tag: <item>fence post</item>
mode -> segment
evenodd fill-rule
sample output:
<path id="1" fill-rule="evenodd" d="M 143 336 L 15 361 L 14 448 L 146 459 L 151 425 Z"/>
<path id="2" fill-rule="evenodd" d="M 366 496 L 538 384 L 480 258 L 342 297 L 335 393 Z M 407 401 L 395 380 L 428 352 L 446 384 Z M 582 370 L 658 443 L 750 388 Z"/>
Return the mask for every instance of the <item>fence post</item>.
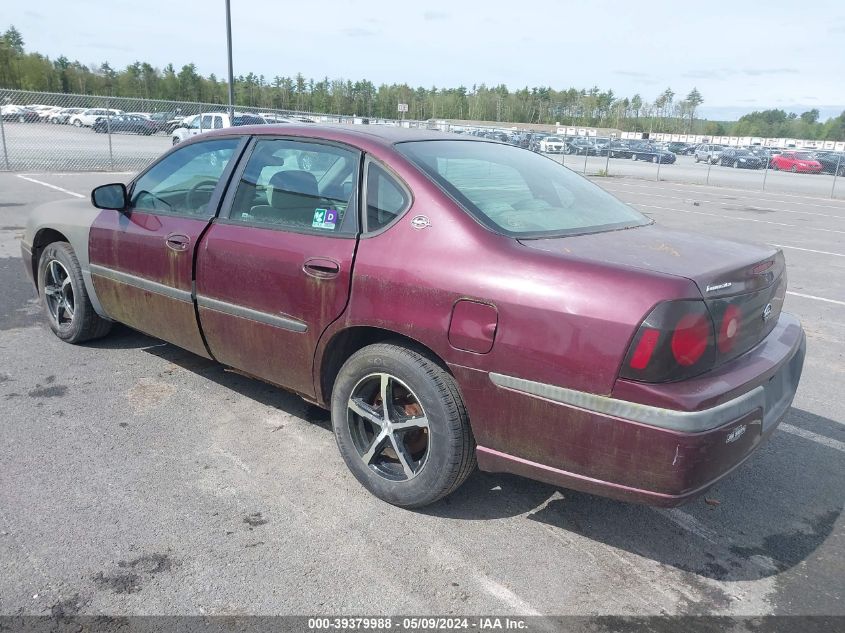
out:
<path id="1" fill-rule="evenodd" d="M 706 185 L 709 185 L 709 178 L 711 169 L 713 164 L 711 159 L 708 155 L 707 161 L 708 165 L 706 179 Z"/>
<path id="2" fill-rule="evenodd" d="M 109 99 L 106 99 L 107 119 L 107 131 L 109 151 L 109 169 L 114 172 L 114 165 L 113 152 L 111 131 L 111 127 L 110 123 L 111 119 L 111 114 L 110 103 Z"/>
<path id="3" fill-rule="evenodd" d="M 830 197 L 834 198 L 835 189 L 836 185 L 837 178 L 839 174 L 842 156 L 842 154 L 838 154 L 837 164 L 836 168 L 834 172 L 834 177 Z"/>
<path id="4" fill-rule="evenodd" d="M 762 191 L 765 191 L 766 182 L 771 158 L 766 151 L 765 156 L 765 167 L 763 180 L 762 187 Z"/>
<path id="5" fill-rule="evenodd" d="M 0 116 L 0 137 L 2 140 L 2 145 L 4 160 L 5 167 L 6 171 L 10 171 L 10 167 L 7 149 L 5 133 L 2 114 Z"/>
<path id="6" fill-rule="evenodd" d="M 661 155 L 659 152 L 657 155 L 656 153 L 657 161 L 657 168 L 656 181 L 659 182 L 660 180 L 660 172 L 662 161 Z"/>
<path id="7" fill-rule="evenodd" d="M 606 156 L 605 177 L 609 176 L 609 162 L 611 150 L 611 145 L 613 138 L 611 137 L 606 148 Z"/>
<path id="8" fill-rule="evenodd" d="M 587 171 L 587 165 L 589 153 L 589 151 L 585 146 L 585 157 L 584 162 L 583 175 L 586 175 Z"/>

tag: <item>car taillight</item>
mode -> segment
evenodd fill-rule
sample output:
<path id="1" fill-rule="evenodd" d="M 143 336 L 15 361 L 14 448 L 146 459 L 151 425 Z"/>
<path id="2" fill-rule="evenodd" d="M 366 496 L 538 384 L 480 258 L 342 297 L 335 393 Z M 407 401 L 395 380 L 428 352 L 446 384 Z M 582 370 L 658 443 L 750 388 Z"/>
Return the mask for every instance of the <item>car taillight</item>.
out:
<path id="1" fill-rule="evenodd" d="M 706 372 L 714 366 L 716 355 L 716 339 L 713 322 L 706 304 L 700 300 L 680 300 L 661 303 L 653 309 L 640 326 L 633 339 L 620 371 L 620 377 L 646 382 L 669 382 L 688 378 Z M 740 327 L 737 320 L 734 331 Z"/>

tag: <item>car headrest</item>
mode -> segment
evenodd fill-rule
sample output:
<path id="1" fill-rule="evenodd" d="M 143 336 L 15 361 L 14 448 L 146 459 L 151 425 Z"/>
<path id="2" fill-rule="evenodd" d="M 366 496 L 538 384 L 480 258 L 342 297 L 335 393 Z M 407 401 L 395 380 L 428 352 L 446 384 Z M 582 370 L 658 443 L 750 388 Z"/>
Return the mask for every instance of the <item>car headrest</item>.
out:
<path id="1" fill-rule="evenodd" d="M 307 171 L 299 170 L 288 170 L 278 172 L 272 176 L 269 182 L 270 188 L 268 199 L 271 205 L 276 208 L 283 208 L 287 206 L 299 206 L 308 205 L 312 202 L 307 198 L 319 198 L 319 193 L 317 180 L 313 174 Z M 292 198 L 299 198 L 293 201 Z"/>

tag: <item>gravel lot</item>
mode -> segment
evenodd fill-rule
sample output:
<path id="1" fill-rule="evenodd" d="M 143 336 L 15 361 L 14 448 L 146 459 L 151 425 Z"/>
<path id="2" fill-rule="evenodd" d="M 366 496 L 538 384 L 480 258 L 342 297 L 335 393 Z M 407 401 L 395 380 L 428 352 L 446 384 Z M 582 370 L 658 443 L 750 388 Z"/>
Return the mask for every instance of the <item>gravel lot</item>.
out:
<path id="1" fill-rule="evenodd" d="M 76 347 L 60 343 L 47 329 L 19 259 L 18 236 L 32 207 L 70 195 L 51 186 L 86 196 L 94 184 L 132 177 L 128 174 L 2 174 L 0 181 L 0 497 L 0 614 L 179 614 L 579 614 L 800 614 L 845 615 L 845 518 L 845 399 L 845 202 L 767 191 L 648 182 L 632 178 L 599 178 L 598 183 L 663 224 L 709 235 L 770 242 L 785 248 L 790 283 L 786 309 L 801 317 L 809 337 L 805 372 L 793 409 L 779 431 L 742 467 L 702 499 L 669 511 L 607 500 L 509 476 L 476 473 L 457 494 L 423 511 L 409 513 L 375 500 L 356 483 L 337 453 L 327 414 L 289 394 L 122 327 L 95 344 Z M 829 177 L 777 174 L 779 178 L 823 184 Z M 662 176 L 706 167 L 680 164 L 661 167 Z M 762 177 L 713 167 L 730 178 Z M 657 167 L 614 160 L 633 169 Z M 167 140 L 126 138 L 135 143 Z"/>

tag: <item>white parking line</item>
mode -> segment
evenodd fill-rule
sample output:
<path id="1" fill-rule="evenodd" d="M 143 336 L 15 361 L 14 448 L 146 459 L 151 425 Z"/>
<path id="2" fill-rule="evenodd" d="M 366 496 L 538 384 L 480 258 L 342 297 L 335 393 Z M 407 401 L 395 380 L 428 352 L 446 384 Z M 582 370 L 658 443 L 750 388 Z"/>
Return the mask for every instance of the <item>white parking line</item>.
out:
<path id="1" fill-rule="evenodd" d="M 845 443 L 789 424 L 782 423 L 779 428 L 786 432 L 815 442 L 832 448 L 841 452 L 845 452 Z"/>
<path id="2" fill-rule="evenodd" d="M 780 244 L 770 243 L 771 245 L 776 247 L 809 252 L 833 256 L 845 257 L 845 254 L 826 251 L 812 249 L 793 246 Z"/>
<path id="3" fill-rule="evenodd" d="M 668 181 L 661 181 L 672 185 L 679 186 L 703 188 L 717 195 L 717 191 L 732 191 L 741 192 L 746 195 L 736 197 L 751 198 L 759 198 L 763 196 L 775 195 L 787 198 L 800 198 L 806 200 L 807 198 L 834 203 L 841 203 L 845 204 L 845 200 L 838 198 L 824 198 L 810 194 L 805 195 L 797 194 L 791 194 L 779 192 L 772 192 L 756 191 L 747 189 L 727 187 L 715 185 L 706 185 L 690 183 L 683 183 Z M 779 202 L 789 204 L 800 204 L 806 206 L 829 208 L 830 204 L 822 204 L 793 200 L 767 199 L 767 201 L 774 202 Z M 608 180 L 608 184 L 615 185 L 619 184 L 626 186 L 651 189 L 662 186 L 659 182 L 647 185 L 642 185 L 625 182 L 615 182 Z M 675 189 L 663 186 L 664 190 L 674 191 L 685 193 L 684 189 Z"/>
<path id="4" fill-rule="evenodd" d="M 804 215 L 810 215 L 836 219 L 845 220 L 845 215 L 836 215 L 814 212 L 784 209 L 770 209 L 771 211 Z M 690 199 L 677 196 L 672 196 L 650 193 L 642 193 L 638 195 L 643 195 L 648 197 L 669 199 L 678 200 L 687 200 Z M 733 202 L 730 200 L 704 200 L 703 202 L 715 204 L 723 204 L 727 202 Z M 759 201 L 767 204 L 775 201 L 761 200 Z M 629 192 L 632 193 L 640 193 L 638 192 Z"/>
<path id="5" fill-rule="evenodd" d="M 813 295 L 805 294 L 791 291 L 787 291 L 786 294 L 819 301 L 845 306 L 845 301 L 843 301 L 825 298 Z"/>
<path id="6" fill-rule="evenodd" d="M 725 214 L 712 213 L 651 205 L 639 203 L 628 203 L 633 206 L 681 212 L 701 215 L 715 217 L 722 219 L 733 219 L 741 221 L 747 221 L 781 226 L 795 228 L 800 228 L 812 231 L 845 234 L 845 230 L 840 230 L 810 227 L 802 227 L 791 224 L 758 219 L 724 215 Z"/>
<path id="7" fill-rule="evenodd" d="M 80 198 L 85 198 L 86 196 L 63 188 L 52 184 L 35 179 L 23 174 L 18 174 L 17 177 L 27 181 L 47 187 L 61 192 L 66 194 Z"/>

